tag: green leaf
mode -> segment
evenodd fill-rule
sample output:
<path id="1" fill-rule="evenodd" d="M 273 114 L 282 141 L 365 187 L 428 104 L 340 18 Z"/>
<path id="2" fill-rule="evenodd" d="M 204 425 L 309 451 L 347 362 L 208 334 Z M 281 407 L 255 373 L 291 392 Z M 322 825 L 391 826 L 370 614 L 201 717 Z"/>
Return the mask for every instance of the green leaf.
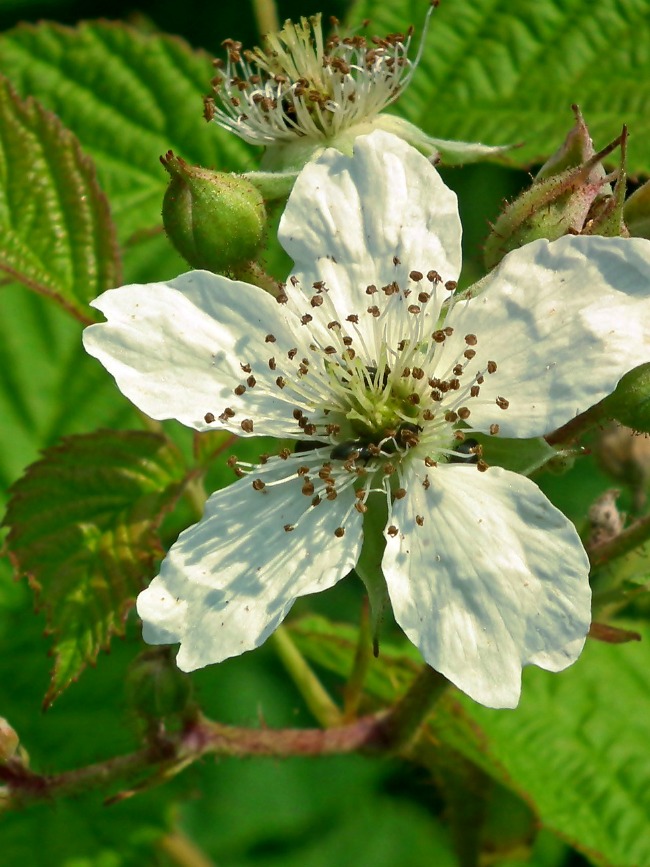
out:
<path id="1" fill-rule="evenodd" d="M 46 111 L 32 99 L 20 100 L 5 78 L 0 77 L 0 269 L 38 293 L 51 298 L 83 322 L 93 322 L 87 303 L 103 290 L 120 282 L 119 257 L 107 201 L 97 183 L 92 161 L 82 153 L 78 142 L 56 116 Z"/>
<path id="2" fill-rule="evenodd" d="M 589 642 L 580 660 L 563 674 L 551 674 L 534 669 L 526 672 L 521 704 L 515 712 L 494 712 L 464 701 L 465 707 L 489 739 L 489 753 L 504 766 L 518 790 L 533 802 L 544 825 L 581 850 L 595 864 L 610 867 L 635 867 L 650 863 L 650 838 L 647 819 L 650 809 L 650 760 L 647 722 L 650 717 L 650 695 L 647 678 L 650 662 L 650 629 L 637 623 L 627 625 L 643 634 L 644 642 L 620 645 Z"/>
<path id="3" fill-rule="evenodd" d="M 0 66 L 23 95 L 32 94 L 60 117 L 63 123 L 77 135 L 85 151 L 95 159 L 100 181 L 109 196 L 120 239 L 161 228 L 160 209 L 168 178 L 158 159 L 170 149 L 189 162 L 226 171 L 250 168 L 250 149 L 236 138 L 205 122 L 202 116 L 202 95 L 207 93 L 214 70 L 207 54 L 193 51 L 179 38 L 141 33 L 122 23 L 88 22 L 73 29 L 54 24 L 22 25 L 0 36 Z"/>
<path id="4" fill-rule="evenodd" d="M 5 523 L 11 528 L 6 544 L 17 571 L 26 574 L 45 612 L 49 631 L 53 634 L 55 663 L 51 681 L 44 703 L 47 707 L 81 672 L 86 665 L 94 663 L 100 650 L 108 648 L 112 635 L 124 633 L 124 621 L 135 594 L 152 575 L 156 560 L 162 553 L 156 530 L 165 512 L 174 504 L 182 485 L 185 470 L 178 454 L 160 437 L 148 432 L 104 432 L 68 437 L 61 445 L 48 449 L 41 460 L 29 467 L 25 476 L 13 486 Z"/>
<path id="5" fill-rule="evenodd" d="M 650 22 L 646 0 L 572 0 L 451 0 L 434 11 L 422 61 L 409 90 L 398 102 L 396 111 L 435 137 L 498 144 L 525 142 L 523 147 L 508 155 L 514 164 L 523 165 L 541 161 L 559 146 L 572 125 L 571 103 L 579 104 L 598 148 L 619 135 L 623 122 L 629 125 L 628 172 L 650 174 L 650 152 L 646 146 L 650 133 L 650 90 L 644 84 L 650 76 Z M 403 30 L 412 23 L 420 33 L 426 4 L 410 0 L 359 0 L 353 8 L 352 23 L 371 18 L 371 31 L 380 35 Z"/>

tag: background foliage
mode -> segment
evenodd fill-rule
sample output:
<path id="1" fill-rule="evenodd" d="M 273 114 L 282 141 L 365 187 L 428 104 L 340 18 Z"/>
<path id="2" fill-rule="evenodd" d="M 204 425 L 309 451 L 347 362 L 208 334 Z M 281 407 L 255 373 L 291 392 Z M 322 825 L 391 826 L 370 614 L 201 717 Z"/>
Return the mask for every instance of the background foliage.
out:
<path id="1" fill-rule="evenodd" d="M 0 292 L 0 476 L 4 492 L 46 448 L 58 447 L 62 437 L 82 437 L 90 453 L 116 458 L 95 468 L 96 477 L 76 476 L 63 449 L 54 478 L 34 467 L 18 490 L 48 523 L 84 533 L 95 563 L 138 583 L 115 553 L 124 511 L 162 487 L 155 522 L 145 527 L 135 549 L 150 565 L 176 534 L 180 518 L 169 518 L 192 444 L 188 433 L 168 427 L 179 448 L 162 453 L 153 432 L 134 439 L 91 431 L 143 427 L 101 367 L 80 349 L 80 325 L 92 317 L 86 301 L 119 281 L 167 279 L 186 268 L 160 231 L 160 204 L 167 177 L 157 158 L 169 149 L 191 162 L 235 171 L 255 167 L 254 150 L 201 119 L 201 99 L 212 73 L 210 58 L 227 35 L 251 45 L 257 40 L 252 13 L 229 4 L 171 3 L 110 4 L 2 2 L 0 6 L 0 207 L 0 257 L 6 277 Z M 0 850 L 7 863 L 61 867 L 126 867 L 130 865 L 283 865 L 471 865 L 479 847 L 483 865 L 643 867 L 650 863 L 649 638 L 642 602 L 626 613 L 648 640 L 621 646 L 591 642 L 578 664 L 560 676 L 527 670 L 522 704 L 515 712 L 491 712 L 450 694 L 427 733 L 429 747 L 414 766 L 347 758 L 204 761 L 162 787 L 105 806 L 97 793 L 4 816 L 0 830 Z M 445 179 L 459 192 L 465 233 L 466 280 L 481 274 L 480 244 L 502 203 L 525 183 L 527 168 L 559 145 L 572 122 L 569 104 L 578 102 L 599 147 L 617 135 L 624 121 L 630 128 L 629 172 L 641 178 L 650 174 L 650 90 L 650 7 L 647 0 L 509 0 L 444 0 L 434 17 L 423 60 L 407 98 L 394 108 L 435 136 L 497 144 L 526 140 L 507 166 L 477 166 L 445 171 Z M 13 583 L 9 563 L 0 563 L 0 716 L 8 718 L 39 771 L 64 770 L 136 748 L 140 725 L 126 703 L 124 684 L 129 665 L 142 648 L 135 618 L 112 608 L 98 635 L 89 635 L 83 618 L 100 591 L 80 560 L 70 572 L 70 556 L 53 564 L 33 615 L 34 597 L 25 582 Z M 239 725 L 314 725 L 270 646 L 193 676 L 205 713 Z M 355 632 L 343 624 L 333 634 L 322 618 L 356 623 L 362 603 L 362 588 L 352 581 L 296 605 L 293 636 L 336 694 L 353 663 Z M 425 0 L 314 3 L 278 2 L 280 18 L 321 11 L 357 22 L 370 16 L 373 32 L 386 33 L 423 21 Z M 578 521 L 612 480 L 587 457 L 563 477 L 540 479 L 555 503 Z M 391 700 L 412 678 L 415 657 L 390 633 L 368 676 L 369 701 Z M 109 521 L 96 495 L 146 453 L 150 475 L 136 475 L 130 503 L 113 504 Z M 21 541 L 17 563 L 29 574 L 48 551 L 42 536 Z M 79 592 L 76 622 L 58 623 L 50 610 L 58 598 Z M 209 489 L 231 480 L 217 464 L 209 470 Z M 632 581 L 648 581 L 642 555 L 630 570 Z M 41 708 L 78 677 L 43 716 Z M 75 24 L 87 17 L 126 21 Z M 622 501 L 631 510 L 634 496 L 629 485 Z M 86 206 L 72 212 L 71 195 Z"/>

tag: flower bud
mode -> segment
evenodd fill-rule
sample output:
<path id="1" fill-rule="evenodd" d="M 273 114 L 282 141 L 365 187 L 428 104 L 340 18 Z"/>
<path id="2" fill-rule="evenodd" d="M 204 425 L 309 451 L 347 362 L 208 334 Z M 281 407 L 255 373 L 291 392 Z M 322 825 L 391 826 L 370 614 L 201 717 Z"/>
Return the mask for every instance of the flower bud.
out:
<path id="1" fill-rule="evenodd" d="M 586 125 L 577 106 L 574 106 L 575 123 L 562 146 L 541 168 L 531 187 L 507 206 L 494 225 L 485 245 L 485 263 L 490 270 L 510 251 L 532 241 L 542 238 L 554 240 L 566 234 L 617 234 L 609 228 L 613 217 L 608 210 L 603 211 L 603 203 L 613 198 L 609 184 L 610 178 L 601 161 L 621 143 L 621 136 L 598 153 L 594 152 L 593 144 Z M 607 218 L 607 231 L 600 231 L 595 219 L 601 219 L 605 226 L 603 213 Z"/>
<path id="2" fill-rule="evenodd" d="M 0 717 L 0 763 L 5 762 L 13 758 L 18 747 L 19 741 L 18 735 L 15 731 L 9 724 L 6 719 Z"/>
<path id="3" fill-rule="evenodd" d="M 131 665 L 126 680 L 126 694 L 129 705 L 141 716 L 150 720 L 157 720 L 173 714 L 181 714 L 190 704 L 192 688 L 189 677 L 178 669 L 171 659 L 168 648 L 155 648 L 142 652 Z"/>
<path id="4" fill-rule="evenodd" d="M 636 432 L 650 433 L 650 363 L 646 363 L 629 372 L 622 377 L 613 393 L 604 402 L 605 413 Z"/>
<path id="5" fill-rule="evenodd" d="M 623 211 L 624 220 L 631 236 L 650 239 L 650 181 L 648 181 L 634 192 L 625 203 Z"/>
<path id="6" fill-rule="evenodd" d="M 172 179 L 165 194 L 162 213 L 165 229 L 174 246 L 192 267 L 207 269 L 216 273 L 235 272 L 244 268 L 255 258 L 263 242 L 266 223 L 266 212 L 262 196 L 255 186 L 240 176 L 212 171 L 189 165 L 170 151 L 160 160 Z"/>

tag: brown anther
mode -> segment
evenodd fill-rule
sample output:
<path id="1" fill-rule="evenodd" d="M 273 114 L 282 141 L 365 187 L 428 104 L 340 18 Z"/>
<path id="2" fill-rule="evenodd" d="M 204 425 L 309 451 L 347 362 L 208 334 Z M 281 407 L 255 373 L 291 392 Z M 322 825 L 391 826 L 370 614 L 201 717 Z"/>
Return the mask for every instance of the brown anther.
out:
<path id="1" fill-rule="evenodd" d="M 284 388 L 286 385 L 286 380 L 281 376 L 279 376 L 276 380 L 276 385 L 280 388 Z"/>
<path id="2" fill-rule="evenodd" d="M 243 478 L 245 475 L 244 471 L 238 467 L 234 467 L 233 470 L 234 473 L 237 478 Z"/>
<path id="3" fill-rule="evenodd" d="M 240 425 L 243 431 L 247 433 L 253 433 L 253 419 L 243 419 Z"/>
<path id="4" fill-rule="evenodd" d="M 302 466 L 302 465 L 297 468 L 296 472 L 298 476 L 305 476 L 309 474 L 310 468 L 307 466 Z"/>
<path id="5" fill-rule="evenodd" d="M 262 491 L 265 487 L 266 486 L 263 480 L 258 478 L 253 481 L 252 484 L 253 489 L 257 491 Z"/>
<path id="6" fill-rule="evenodd" d="M 287 353 L 289 360 L 293 360 L 296 356 L 298 351 L 297 348 L 291 348 Z"/>
<path id="7" fill-rule="evenodd" d="M 306 424 L 303 428 L 304 433 L 308 436 L 312 436 L 316 434 L 317 430 L 316 425 L 309 423 L 311 424 Z"/>
<path id="8" fill-rule="evenodd" d="M 476 346 L 478 341 L 476 335 L 472 334 L 467 334 L 464 338 L 465 342 L 469 345 L 467 346 Z"/>
<path id="9" fill-rule="evenodd" d="M 310 480 L 306 479 L 302 487 L 301 491 L 303 495 L 308 496 L 312 496 L 314 493 L 314 484 Z"/>
<path id="10" fill-rule="evenodd" d="M 335 328 L 340 329 L 340 323 L 336 320 L 332 321 L 327 324 L 328 329 L 333 329 Z"/>
<path id="11" fill-rule="evenodd" d="M 422 416 L 425 421 L 430 421 L 434 419 L 435 415 L 432 410 L 427 408 L 423 412 Z"/>
<path id="12" fill-rule="evenodd" d="M 487 370 L 488 374 L 492 374 L 496 372 L 497 368 L 497 366 L 496 362 L 492 361 L 488 361 L 487 366 Z"/>
<path id="13" fill-rule="evenodd" d="M 431 483 L 428 474 L 424 479 L 422 483 L 423 488 L 426 490 L 430 489 L 429 488 Z"/>
<path id="14" fill-rule="evenodd" d="M 343 344 L 348 347 L 352 345 L 353 339 L 351 336 L 344 336 L 342 339 Z"/>
<path id="15" fill-rule="evenodd" d="M 463 366 L 460 364 L 456 364 L 458 365 L 455 365 L 452 371 L 455 376 L 459 376 L 462 375 L 463 371 Z"/>
<path id="16" fill-rule="evenodd" d="M 346 321 L 348 321 L 354 324 L 358 323 L 359 319 L 358 315 L 354 314 L 351 314 L 346 317 Z"/>
<path id="17" fill-rule="evenodd" d="M 312 285 L 313 288 L 319 292 L 322 292 L 325 288 L 325 282 L 323 281 L 315 281 Z"/>
<path id="18" fill-rule="evenodd" d="M 476 465 L 476 467 L 479 471 L 480 472 L 485 472 L 489 467 L 487 463 L 483 460 L 479 459 L 479 460 Z"/>
<path id="19" fill-rule="evenodd" d="M 235 455 L 231 455 L 226 461 L 226 465 L 231 468 L 235 467 L 238 461 L 238 459 Z"/>
<path id="20" fill-rule="evenodd" d="M 485 380 L 483 375 L 478 375 L 476 378 L 476 383 L 480 385 L 482 385 L 483 384 Z"/>
<path id="21" fill-rule="evenodd" d="M 458 420 L 458 416 L 456 412 L 451 410 L 450 410 L 446 412 L 445 411 L 444 419 L 445 417 L 445 421 L 452 423 L 456 422 Z"/>
<path id="22" fill-rule="evenodd" d="M 398 351 L 402 352 L 405 348 L 408 343 L 409 342 L 405 339 L 401 340 L 400 340 L 397 346 Z"/>
<path id="23" fill-rule="evenodd" d="M 418 299 L 421 303 L 425 303 L 429 301 L 430 299 L 431 295 L 425 292 L 420 292 L 418 295 Z"/>
<path id="24" fill-rule="evenodd" d="M 358 502 L 355 502 L 354 506 L 357 511 L 362 514 L 366 513 L 368 510 L 368 506 L 364 503 L 359 500 L 356 501 Z"/>
<path id="25" fill-rule="evenodd" d="M 436 461 L 429 456 L 425 457 L 424 462 L 427 467 L 436 467 L 437 465 L 437 461 Z"/>
<path id="26" fill-rule="evenodd" d="M 396 256 L 393 256 L 393 264 L 396 266 L 400 264 L 401 264 L 401 260 Z"/>
<path id="27" fill-rule="evenodd" d="M 240 363 L 240 366 L 243 372 L 247 373 L 251 373 L 251 366 L 249 363 L 243 364 Z"/>
<path id="28" fill-rule="evenodd" d="M 312 500 L 311 505 L 314 507 L 318 506 L 322 501 L 321 497 L 317 494 Z"/>
<path id="29" fill-rule="evenodd" d="M 472 349 L 466 349 L 463 354 L 466 359 L 470 360 L 474 358 L 476 354 L 476 351 Z"/>
<path id="30" fill-rule="evenodd" d="M 405 367 L 402 371 L 401 376 L 402 378 L 406 378 L 410 377 L 411 373 L 411 369 L 409 367 Z"/>
<path id="31" fill-rule="evenodd" d="M 457 286 L 457 282 L 452 280 L 450 280 L 445 282 L 445 289 L 450 292 L 452 292 L 456 290 Z"/>
<path id="32" fill-rule="evenodd" d="M 285 524 L 284 527 L 285 532 L 290 532 L 294 530 L 295 529 L 295 525 L 291 524 Z"/>
<path id="33" fill-rule="evenodd" d="M 299 365 L 299 373 L 304 376 L 305 375 L 310 371 L 308 371 L 308 367 L 304 362 Z"/>
<path id="34" fill-rule="evenodd" d="M 499 396 L 496 399 L 496 403 L 499 408 L 503 410 L 506 410 L 509 406 L 509 401 L 503 397 Z"/>
<path id="35" fill-rule="evenodd" d="M 343 354 L 350 360 L 354 359 L 356 355 L 356 353 L 354 349 L 350 347 L 348 347 Z"/>
<path id="36" fill-rule="evenodd" d="M 280 292 L 276 297 L 276 299 L 277 303 L 282 304 L 286 303 L 288 301 L 288 297 L 284 292 Z"/>
<path id="37" fill-rule="evenodd" d="M 246 381 L 249 388 L 253 388 L 256 384 L 256 380 L 254 376 L 252 376 L 252 375 L 248 377 Z"/>
<path id="38" fill-rule="evenodd" d="M 340 538 L 344 536 L 345 530 L 343 527 L 339 527 L 334 531 L 334 535 L 338 538 Z"/>
<path id="39" fill-rule="evenodd" d="M 238 396 L 240 396 L 244 394 L 246 390 L 245 386 L 240 384 L 240 385 L 235 388 L 234 390 L 234 394 Z"/>
<path id="40" fill-rule="evenodd" d="M 356 490 L 355 493 L 355 498 L 357 499 L 361 499 L 362 501 L 366 495 L 366 494 L 365 490 L 361 489 L 362 490 Z"/>
<path id="41" fill-rule="evenodd" d="M 264 453 L 259 456 L 259 462 L 261 465 L 265 465 L 268 461 L 270 456 L 268 453 Z"/>
<path id="42" fill-rule="evenodd" d="M 399 532 L 398 528 L 394 525 L 390 525 L 387 529 L 386 531 L 389 536 L 393 537 L 397 536 Z"/>
<path id="43" fill-rule="evenodd" d="M 450 326 L 446 326 L 443 330 L 446 336 L 450 336 L 454 333 L 454 329 Z"/>
<path id="44" fill-rule="evenodd" d="M 394 495 L 394 499 L 398 500 L 404 498 L 406 495 L 407 491 L 403 488 L 399 488 L 395 490 Z"/>
<path id="45" fill-rule="evenodd" d="M 295 408 L 292 412 L 292 415 L 295 420 L 299 420 L 303 417 L 303 413 L 299 408 Z"/>
<path id="46" fill-rule="evenodd" d="M 442 279 L 438 273 L 438 272 L 434 270 L 430 270 L 427 274 L 427 279 L 432 283 L 441 283 Z"/>
<path id="47" fill-rule="evenodd" d="M 268 343 L 272 343 L 276 342 L 276 338 L 275 336 L 271 334 L 267 334 L 265 338 L 265 342 Z"/>
<path id="48" fill-rule="evenodd" d="M 419 395 L 416 393 L 411 393 L 407 398 L 408 403 L 409 403 L 414 406 L 419 405 L 421 399 Z"/>
<path id="49" fill-rule="evenodd" d="M 234 417 L 236 412 L 229 407 L 226 407 L 220 416 L 219 415 L 220 420 L 225 421 Z"/>
<path id="50" fill-rule="evenodd" d="M 298 285 L 300 281 L 299 280 L 295 275 L 291 275 L 290 279 L 289 277 L 291 283 L 294 288 Z M 278 78 L 278 76 L 277 75 L 276 78 L 276 82 Z"/>
<path id="51" fill-rule="evenodd" d="M 415 521 L 418 526 L 423 526 L 424 522 L 424 518 L 420 515 L 416 515 Z"/>
<path id="52" fill-rule="evenodd" d="M 309 314 L 304 314 L 301 318 L 301 322 L 304 326 L 305 325 L 312 321 L 313 317 Z"/>
<path id="53" fill-rule="evenodd" d="M 417 282 L 421 281 L 423 278 L 423 274 L 417 270 L 413 270 L 409 273 L 409 277 L 412 281 Z"/>
<path id="54" fill-rule="evenodd" d="M 377 292 L 377 288 L 375 285 L 371 284 L 367 286 L 365 291 L 367 295 L 371 295 Z"/>
<path id="55" fill-rule="evenodd" d="M 458 415 L 461 420 L 465 421 L 469 417 L 471 413 L 469 409 L 466 407 L 462 407 L 458 409 Z"/>
<path id="56" fill-rule="evenodd" d="M 408 306 L 408 312 L 415 315 L 420 313 L 422 311 L 421 310 L 420 306 L 412 304 Z"/>
<path id="57" fill-rule="evenodd" d="M 287 460 L 290 456 L 291 455 L 291 451 L 287 448 L 283 448 L 278 452 L 278 456 L 283 460 Z"/>
<path id="58" fill-rule="evenodd" d="M 322 305 L 323 303 L 323 297 L 320 295 L 315 295 L 310 299 L 310 303 L 313 308 L 318 307 Z"/>
<path id="59" fill-rule="evenodd" d="M 337 350 L 334 346 L 328 345 L 324 350 L 325 354 L 331 355 L 336 354 Z"/>
<path id="60" fill-rule="evenodd" d="M 372 306 L 368 308 L 367 307 L 367 312 L 371 314 L 372 316 L 376 318 L 380 316 L 380 312 L 379 308 L 375 305 Z"/>
<path id="61" fill-rule="evenodd" d="M 395 466 L 392 464 L 388 463 L 383 466 L 382 471 L 384 475 L 389 476 L 393 474 L 396 470 Z"/>
<path id="62" fill-rule="evenodd" d="M 441 392 L 437 389 L 433 389 L 430 395 L 433 401 L 438 401 L 438 402 L 442 400 L 442 396 Z"/>
<path id="63" fill-rule="evenodd" d="M 207 424 L 211 424 L 215 421 L 215 417 L 213 413 L 209 412 L 207 412 L 204 416 L 204 420 Z"/>
<path id="64" fill-rule="evenodd" d="M 490 425 L 489 429 L 489 433 L 492 435 L 497 435 L 499 432 L 500 428 L 499 424 L 494 423 Z"/>
<path id="65" fill-rule="evenodd" d="M 464 431 L 460 430 L 456 430 L 454 433 L 454 440 L 457 442 L 462 442 L 466 439 Z"/>
<path id="66" fill-rule="evenodd" d="M 457 378 L 453 378 L 448 381 L 448 385 L 450 390 L 458 390 L 460 387 L 460 382 Z"/>
<path id="67" fill-rule="evenodd" d="M 273 357 L 268 360 L 268 363 L 269 367 L 272 371 L 276 370 L 277 364 L 276 366 L 276 361 L 274 357 Z"/>
<path id="68" fill-rule="evenodd" d="M 436 330 L 431 335 L 434 342 L 438 343 L 442 343 L 447 338 L 443 330 Z"/>
<path id="69" fill-rule="evenodd" d="M 474 398 L 479 396 L 480 391 L 480 387 L 477 385 L 472 385 L 470 389 L 470 396 Z"/>
<path id="70" fill-rule="evenodd" d="M 338 434 L 340 431 L 340 425 L 334 423 L 330 423 L 325 426 L 326 433 L 330 436 Z M 331 467 L 331 465 L 327 465 Z"/>
<path id="71" fill-rule="evenodd" d="M 337 494 L 336 490 L 332 487 L 328 487 L 327 489 L 326 487 L 326 499 L 330 501 L 332 501 L 336 499 L 337 498 Z"/>

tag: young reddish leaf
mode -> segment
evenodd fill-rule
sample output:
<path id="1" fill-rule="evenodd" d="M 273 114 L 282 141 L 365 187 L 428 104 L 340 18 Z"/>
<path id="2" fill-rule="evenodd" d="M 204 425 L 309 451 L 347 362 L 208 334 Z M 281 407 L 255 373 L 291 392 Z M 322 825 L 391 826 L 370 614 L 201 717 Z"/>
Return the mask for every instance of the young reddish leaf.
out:
<path id="1" fill-rule="evenodd" d="M 6 545 L 17 572 L 26 575 L 47 618 L 48 630 L 53 636 L 54 669 L 44 705 L 49 706 L 89 664 L 94 663 L 100 650 L 107 650 L 113 635 L 123 635 L 125 618 L 139 589 L 154 575 L 155 566 L 162 553 L 157 531 L 163 515 L 173 506 L 182 487 L 186 472 L 179 454 L 160 436 L 146 432 L 103 431 L 91 434 L 70 436 L 45 452 L 43 458 L 29 467 L 25 475 L 13 485 L 5 522 L 10 529 Z"/>
<path id="2" fill-rule="evenodd" d="M 87 301 L 120 282 L 120 264 L 114 229 L 107 201 L 97 182 L 93 162 L 82 151 L 76 138 L 56 116 L 46 111 L 34 99 L 20 100 L 6 79 L 0 77 L 0 269 L 33 290 L 52 299 L 85 324 L 94 320 Z"/>

